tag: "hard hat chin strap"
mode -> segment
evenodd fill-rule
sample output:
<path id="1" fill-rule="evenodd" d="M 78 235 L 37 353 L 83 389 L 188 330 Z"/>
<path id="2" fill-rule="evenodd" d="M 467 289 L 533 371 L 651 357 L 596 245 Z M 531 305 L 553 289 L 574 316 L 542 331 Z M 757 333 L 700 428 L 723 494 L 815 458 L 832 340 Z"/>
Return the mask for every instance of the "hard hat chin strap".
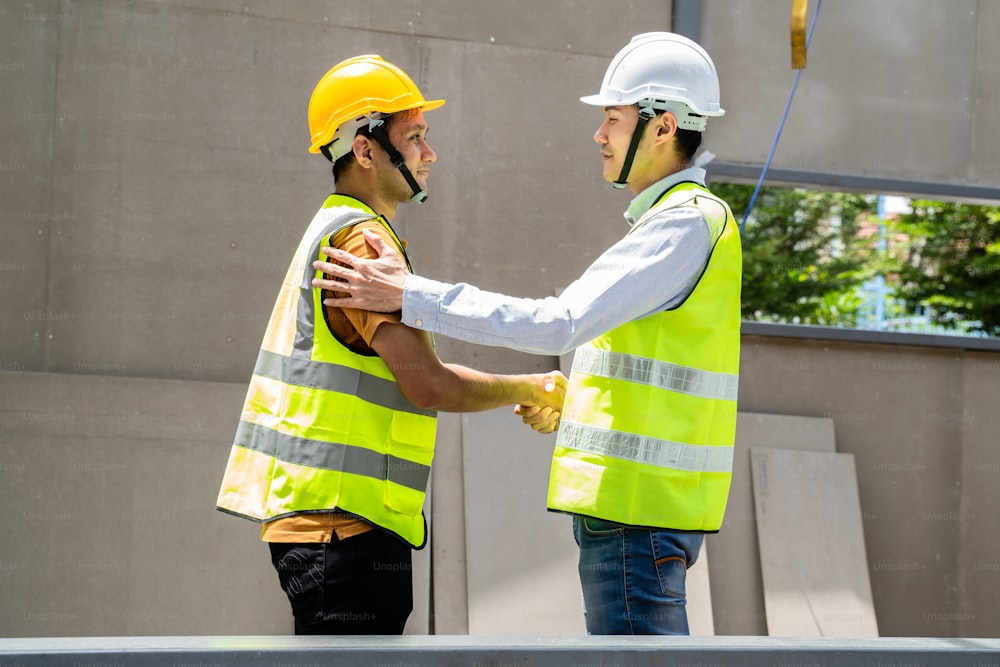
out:
<path id="1" fill-rule="evenodd" d="M 393 165 L 400 171 L 414 193 L 410 200 L 419 203 L 426 200 L 428 195 L 427 191 L 421 188 L 406 165 L 403 157 L 390 141 L 386 129 L 384 121 L 380 119 L 371 118 L 369 122 L 369 133 L 387 153 Z"/>
<path id="2" fill-rule="evenodd" d="M 656 112 L 653 106 L 653 100 L 647 99 L 640 103 L 638 120 L 632 136 L 628 150 L 619 176 L 613 184 L 615 188 L 624 188 L 627 184 L 629 173 L 638 147 L 646 126 L 651 119 L 655 117 Z"/>

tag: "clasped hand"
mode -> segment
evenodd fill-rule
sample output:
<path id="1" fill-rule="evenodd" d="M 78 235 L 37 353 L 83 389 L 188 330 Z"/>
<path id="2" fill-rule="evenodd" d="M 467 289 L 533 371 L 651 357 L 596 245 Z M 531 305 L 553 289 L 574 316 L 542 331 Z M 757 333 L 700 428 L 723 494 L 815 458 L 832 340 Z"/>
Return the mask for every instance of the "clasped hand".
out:
<path id="1" fill-rule="evenodd" d="M 556 431 L 559 425 L 568 382 L 566 377 L 558 370 L 538 376 L 542 392 L 535 392 L 536 396 L 531 404 L 522 403 L 515 406 L 514 412 L 522 418 L 523 423 L 529 426 L 538 433 L 547 434 Z"/>

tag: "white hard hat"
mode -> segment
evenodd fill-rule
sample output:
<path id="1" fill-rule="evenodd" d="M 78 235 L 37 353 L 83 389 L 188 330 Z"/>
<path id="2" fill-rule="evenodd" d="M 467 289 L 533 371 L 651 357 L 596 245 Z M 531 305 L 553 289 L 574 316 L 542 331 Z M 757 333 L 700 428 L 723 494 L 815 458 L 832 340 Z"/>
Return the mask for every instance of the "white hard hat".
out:
<path id="1" fill-rule="evenodd" d="M 648 103 L 654 108 L 671 111 L 676 116 L 680 127 L 704 132 L 706 116 L 722 116 L 725 112 L 720 106 L 719 82 L 715 66 L 707 52 L 698 44 L 684 36 L 667 32 L 651 32 L 635 36 L 613 59 L 607 70 L 599 94 L 581 97 L 584 103 L 604 107 Z"/>

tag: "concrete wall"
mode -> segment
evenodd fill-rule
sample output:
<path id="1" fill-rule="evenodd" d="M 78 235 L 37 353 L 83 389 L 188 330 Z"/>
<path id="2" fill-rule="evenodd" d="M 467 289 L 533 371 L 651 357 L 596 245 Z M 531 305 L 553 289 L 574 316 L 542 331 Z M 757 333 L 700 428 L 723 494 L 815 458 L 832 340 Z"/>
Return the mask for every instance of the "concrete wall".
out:
<path id="1" fill-rule="evenodd" d="M 428 115 L 438 156 L 426 205 L 403 207 L 398 223 L 421 273 L 445 280 L 474 279 L 484 288 L 542 297 L 571 282 L 588 262 L 622 233 L 620 217 L 629 197 L 602 182 L 592 135 L 600 113 L 579 103 L 578 96 L 596 90 L 610 57 L 633 33 L 670 28 L 671 3 L 659 0 L 476 3 L 474 12 L 456 0 L 369 1 L 173 0 L 122 3 L 114 0 L 22 0 L 0 4 L 0 230 L 0 369 L 236 382 L 245 381 L 280 279 L 300 232 L 332 185 L 323 158 L 308 154 L 305 109 L 313 85 L 333 63 L 360 52 L 378 52 L 408 69 L 429 95 L 446 97 L 449 104 Z M 990 38 L 1000 23 L 1000 6 L 979 0 L 868 3 L 844 0 L 825 6 L 775 167 L 858 172 L 868 175 L 1000 185 L 1000 148 L 989 120 L 998 116 L 998 44 Z M 764 0 L 703 4 L 701 34 L 719 67 L 727 116 L 713 121 L 704 145 L 726 163 L 762 163 L 790 84 L 786 6 Z M 527 355 L 442 341 L 442 355 L 497 370 L 540 370 L 545 363 Z"/>
<path id="2" fill-rule="evenodd" d="M 906 336 L 881 337 L 881 343 L 830 340 L 745 335 L 742 348 L 740 410 L 826 417 L 833 419 L 837 451 L 855 455 L 871 582 L 881 635 L 960 636 L 996 636 L 1000 627 L 995 600 L 1000 588 L 1000 545 L 994 508 L 1000 503 L 1000 453 L 996 448 L 998 419 L 994 398 L 1000 381 L 1000 358 L 997 351 L 935 346 L 931 336 L 925 348 Z M 804 333 L 797 327 L 765 326 L 755 330 L 781 335 Z"/>
<path id="3" fill-rule="evenodd" d="M 940 183 L 1000 186 L 1000 146 L 990 120 L 1000 115 L 1000 46 L 993 37 L 1000 28 L 1000 6 L 989 0 L 956 0 L 946 3 L 903 0 L 841 0 L 822 4 L 807 59 L 772 167 L 777 168 Z M 726 117 L 710 122 L 709 147 L 725 162 L 764 164 L 795 76 L 790 67 L 789 6 L 767 0 L 743 0 L 734 3 L 703 2 L 702 41 L 718 65 Z M 818 3 L 810 2 L 807 29 Z"/>
<path id="4" fill-rule="evenodd" d="M 7 636 L 95 636 L 114 635 L 291 633 L 291 615 L 255 526 L 212 510 L 246 387 L 235 384 L 23 372 L 0 372 L 0 506 L 4 507 L 0 525 L 0 634 Z"/>
<path id="5" fill-rule="evenodd" d="M 0 372 L 0 555 L 0 636 L 207 634 L 281 634 L 291 631 L 288 608 L 253 525 L 212 511 L 244 388 L 241 384 L 140 379 L 25 372 Z M 753 324 L 755 334 L 744 334 L 741 368 L 740 410 L 832 419 L 837 450 L 855 455 L 870 577 L 882 636 L 996 637 L 1000 621 L 994 601 L 1000 592 L 1000 545 L 994 509 L 1000 502 L 1000 459 L 995 446 L 1000 417 L 993 404 L 1000 372 L 1000 351 L 906 344 L 900 335 L 892 343 L 784 337 L 797 328 Z M 445 415 L 433 477 L 430 549 L 420 553 L 413 632 L 558 635 L 582 632 L 579 599 L 571 587 L 574 574 L 567 518 L 544 512 L 545 465 L 552 439 L 526 433 L 515 418 L 466 419 Z M 763 632 L 760 601 L 733 596 L 713 585 L 715 627 L 718 634 Z M 728 567 L 725 558 L 739 557 L 711 549 L 708 570 Z M 509 464 L 513 459 L 530 463 L 520 476 Z M 433 558 L 433 594 L 427 566 Z"/>
<path id="6" fill-rule="evenodd" d="M 635 33 L 670 28 L 671 3 L 658 0 L 475 3 L 440 0 L 321 1 L 231 0 L 27 0 L 0 3 L 0 367 L 4 397 L 1 459 L 0 632 L 25 634 L 286 632 L 286 610 L 251 528 L 210 511 L 238 407 L 278 283 L 302 229 L 332 185 L 323 159 L 307 154 L 306 104 L 314 83 L 333 63 L 357 53 L 377 52 L 408 69 L 428 95 L 447 97 L 448 105 L 428 115 L 438 159 L 427 204 L 405 208 L 397 224 L 421 273 L 445 280 L 474 279 L 481 287 L 542 297 L 565 285 L 623 230 L 620 215 L 629 198 L 601 182 L 592 134 L 600 114 L 579 104 L 579 95 L 595 91 L 611 55 Z M 858 458 L 873 557 L 873 580 L 884 632 L 901 634 L 993 634 L 988 604 L 998 578 L 993 531 L 980 529 L 996 499 L 990 399 L 996 361 L 970 353 L 861 348 L 748 342 L 744 379 L 744 409 L 803 415 L 839 415 L 837 435 Z M 998 7 L 983 1 L 887 3 L 846 0 L 824 6 L 807 73 L 777 161 L 784 166 L 998 184 L 998 147 L 987 120 L 996 117 Z M 704 3 L 701 35 L 718 63 L 729 115 L 712 125 L 705 146 L 727 162 L 761 161 L 787 91 L 787 6 L 754 0 L 737 5 Z M 501 372 L 549 370 L 558 360 L 438 340 L 443 358 Z M 464 563 L 464 528 L 441 522 L 450 542 L 434 547 L 440 563 Z M 438 495 L 463 496 L 440 476 L 434 482 Z M 450 607 L 447 627 L 461 629 L 463 614 Z M 894 371 L 897 356 L 927 368 Z M 191 600 L 211 600 L 204 617 L 192 612 Z M 790 367 L 786 363 L 820 364 L 822 371 Z M 468 574 L 447 570 L 455 586 Z"/>
<path id="7" fill-rule="evenodd" d="M 218 381 L 246 380 L 281 277 L 300 234 L 333 185 L 325 159 L 308 153 L 306 106 L 314 84 L 334 63 L 359 53 L 378 53 L 408 70 L 427 94 L 447 98 L 449 104 L 427 116 L 439 161 L 433 170 L 429 203 L 404 207 L 396 227 L 411 243 L 414 264 L 437 277 L 481 276 L 486 287 L 544 294 L 569 282 L 582 262 L 618 236 L 624 200 L 601 188 L 599 160 L 591 137 L 600 114 L 577 100 L 598 85 L 609 58 L 634 32 L 669 28 L 670 2 L 635 0 L 615 5 L 593 1 L 480 3 L 474 13 L 463 3 L 436 1 L 321 2 L 229 1 L 118 2 L 111 0 L 40 0 L 0 4 L 0 78 L 5 102 L 0 110 L 1 281 L 0 362 L 5 369 Z M 538 364 L 504 352 L 482 352 L 480 365 Z M 542 229 L 573 230 L 538 243 Z M 587 215 L 614 222 L 608 225 L 576 224 Z M 553 193 L 564 191 L 559 209 L 551 205 Z"/>

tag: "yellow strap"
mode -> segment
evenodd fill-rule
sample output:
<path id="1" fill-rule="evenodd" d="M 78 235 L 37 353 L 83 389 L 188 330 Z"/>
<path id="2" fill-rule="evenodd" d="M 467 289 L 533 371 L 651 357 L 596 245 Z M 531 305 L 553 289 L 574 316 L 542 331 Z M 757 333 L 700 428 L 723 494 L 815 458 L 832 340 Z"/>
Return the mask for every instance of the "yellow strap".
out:
<path id="1" fill-rule="evenodd" d="M 806 65 L 806 19 L 808 0 L 792 0 L 791 17 L 791 37 L 792 69 L 804 69 Z"/>

